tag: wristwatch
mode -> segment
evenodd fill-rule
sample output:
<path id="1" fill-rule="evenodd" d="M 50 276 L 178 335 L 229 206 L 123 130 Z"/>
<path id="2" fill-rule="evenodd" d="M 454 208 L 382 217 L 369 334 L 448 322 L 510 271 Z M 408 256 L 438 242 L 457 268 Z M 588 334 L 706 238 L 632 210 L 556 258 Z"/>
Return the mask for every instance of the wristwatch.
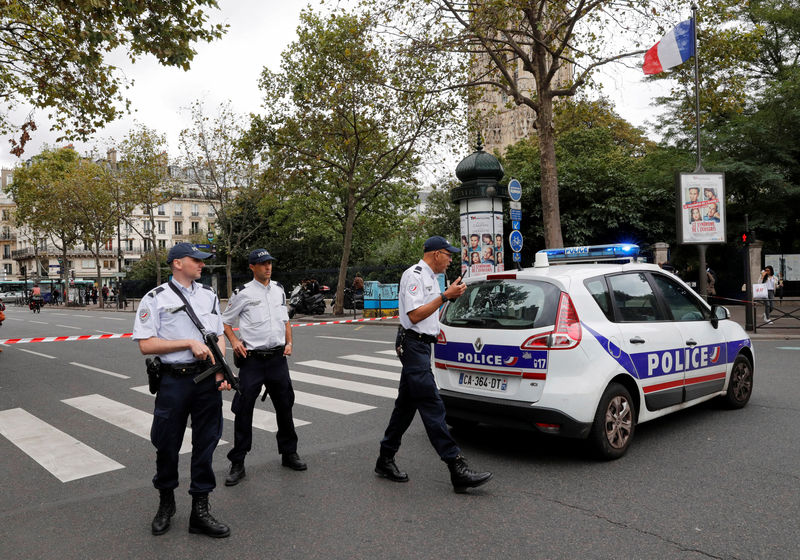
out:
<path id="1" fill-rule="evenodd" d="M 441 302 L 444 303 L 448 301 L 448 299 L 444 293 L 443 292 L 440 294 L 441 298 Z"/>

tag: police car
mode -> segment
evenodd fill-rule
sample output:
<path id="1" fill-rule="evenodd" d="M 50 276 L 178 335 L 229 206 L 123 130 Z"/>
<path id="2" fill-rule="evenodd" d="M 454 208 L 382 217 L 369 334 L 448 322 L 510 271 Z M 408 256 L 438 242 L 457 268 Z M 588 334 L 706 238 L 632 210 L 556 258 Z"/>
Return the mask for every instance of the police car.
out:
<path id="1" fill-rule="evenodd" d="M 602 459 L 615 459 L 625 454 L 633 438 L 636 425 L 717 397 L 733 409 L 746 406 L 753 389 L 754 351 L 747 333 L 730 318 L 727 308 L 708 304 L 676 276 L 654 265 L 637 262 L 639 248 L 634 245 L 605 245 L 539 251 L 532 268 L 466 278 L 467 290 L 461 297 L 445 305 L 440 314 L 440 333 L 435 347 L 434 370 L 450 425 L 484 423 L 528 428 L 568 437 L 587 438 Z"/>

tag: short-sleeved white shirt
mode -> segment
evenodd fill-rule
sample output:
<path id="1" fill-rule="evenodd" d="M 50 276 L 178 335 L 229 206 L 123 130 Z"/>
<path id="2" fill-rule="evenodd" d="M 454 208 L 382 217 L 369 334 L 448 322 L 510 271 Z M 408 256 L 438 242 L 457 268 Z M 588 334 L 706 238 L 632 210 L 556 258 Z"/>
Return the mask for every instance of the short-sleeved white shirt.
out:
<path id="1" fill-rule="evenodd" d="M 184 304 L 167 282 L 148 292 L 141 301 L 136 314 L 132 338 L 137 341 L 155 337 L 167 340 L 194 339 L 202 342 L 204 338 L 184 310 L 176 311 Z M 212 288 L 193 282 L 189 290 L 173 280 L 171 280 L 182 292 L 206 330 L 219 336 L 224 332 L 217 295 Z M 197 360 L 189 349 L 185 349 L 160 356 L 163 363 L 169 364 L 193 362 Z"/>
<path id="2" fill-rule="evenodd" d="M 232 326 L 239 326 L 239 335 L 248 350 L 270 349 L 285 344 L 286 324 L 289 320 L 285 292 L 281 284 L 275 281 L 268 282 L 266 286 L 256 280 L 252 280 L 239 289 L 234 291 L 222 316 L 223 323 Z"/>
<path id="3" fill-rule="evenodd" d="M 406 270 L 402 275 L 398 291 L 400 323 L 404 328 L 413 330 L 422 334 L 437 336 L 439 332 L 438 316 L 436 312 L 415 324 L 408 318 L 408 313 L 435 299 L 440 299 L 441 291 L 436 276 L 431 268 L 424 260 L 420 260 L 417 264 Z"/>

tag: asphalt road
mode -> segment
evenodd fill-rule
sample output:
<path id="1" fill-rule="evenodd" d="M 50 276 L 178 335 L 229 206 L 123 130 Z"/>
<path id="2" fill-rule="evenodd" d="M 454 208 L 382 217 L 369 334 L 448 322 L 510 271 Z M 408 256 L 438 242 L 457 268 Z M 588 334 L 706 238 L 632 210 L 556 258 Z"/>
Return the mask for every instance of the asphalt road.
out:
<path id="1" fill-rule="evenodd" d="M 615 558 L 702 559 L 800 558 L 800 510 L 799 391 L 795 361 L 800 357 L 800 341 L 758 341 L 754 398 L 744 410 L 728 411 L 711 402 L 637 427 L 635 444 L 622 460 L 600 463 L 588 457 L 579 442 L 484 427 L 455 434 L 472 466 L 493 471 L 496 479 L 467 495 L 453 494 L 447 470 L 429 444 L 419 419 L 410 428 L 396 461 L 412 478 L 406 485 L 376 478 L 372 471 L 382 433 L 389 418 L 399 365 L 390 354 L 395 329 L 375 323 L 295 328 L 294 389 L 306 395 L 295 407 L 301 455 L 310 469 L 299 473 L 281 467 L 272 432 L 255 429 L 254 448 L 247 460 L 247 478 L 235 488 L 223 487 L 230 442 L 219 446 L 214 460 L 219 486 L 211 497 L 212 514 L 232 527 L 232 537 L 220 540 L 189 534 L 188 454 L 181 455 L 181 485 L 177 491 L 178 511 L 166 536 L 153 537 L 149 527 L 159 499 L 151 484 L 155 454 L 146 436 L 130 432 L 123 420 L 152 413 L 152 396 L 135 389 L 146 385 L 143 357 L 130 339 L 10 345 L 0 355 L 0 428 L 8 428 L 12 418 L 31 416 L 108 459 L 109 470 L 63 482 L 5 436 L 0 441 L 0 559 L 171 558 L 279 558 L 283 559 L 408 558 Z M 132 314 L 44 309 L 40 315 L 9 306 L 0 338 L 131 332 Z M 122 407 L 121 420 L 102 419 L 87 411 L 94 405 L 97 416 Z M 233 421 L 226 420 L 222 439 L 233 441 Z M 68 472 L 66 459 L 52 458 L 55 471 Z M 314 396 L 335 398 L 322 409 Z M 333 387 L 342 380 L 366 385 Z"/>

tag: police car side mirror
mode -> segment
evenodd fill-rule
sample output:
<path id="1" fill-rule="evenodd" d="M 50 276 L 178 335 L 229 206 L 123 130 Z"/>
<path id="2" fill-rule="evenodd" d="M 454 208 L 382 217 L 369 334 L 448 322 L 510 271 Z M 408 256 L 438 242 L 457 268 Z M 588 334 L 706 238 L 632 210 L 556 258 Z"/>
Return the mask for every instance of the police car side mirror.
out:
<path id="1" fill-rule="evenodd" d="M 718 328 L 719 320 L 724 320 L 729 318 L 730 314 L 727 308 L 716 304 L 713 304 L 711 308 L 711 323 L 714 329 Z"/>

